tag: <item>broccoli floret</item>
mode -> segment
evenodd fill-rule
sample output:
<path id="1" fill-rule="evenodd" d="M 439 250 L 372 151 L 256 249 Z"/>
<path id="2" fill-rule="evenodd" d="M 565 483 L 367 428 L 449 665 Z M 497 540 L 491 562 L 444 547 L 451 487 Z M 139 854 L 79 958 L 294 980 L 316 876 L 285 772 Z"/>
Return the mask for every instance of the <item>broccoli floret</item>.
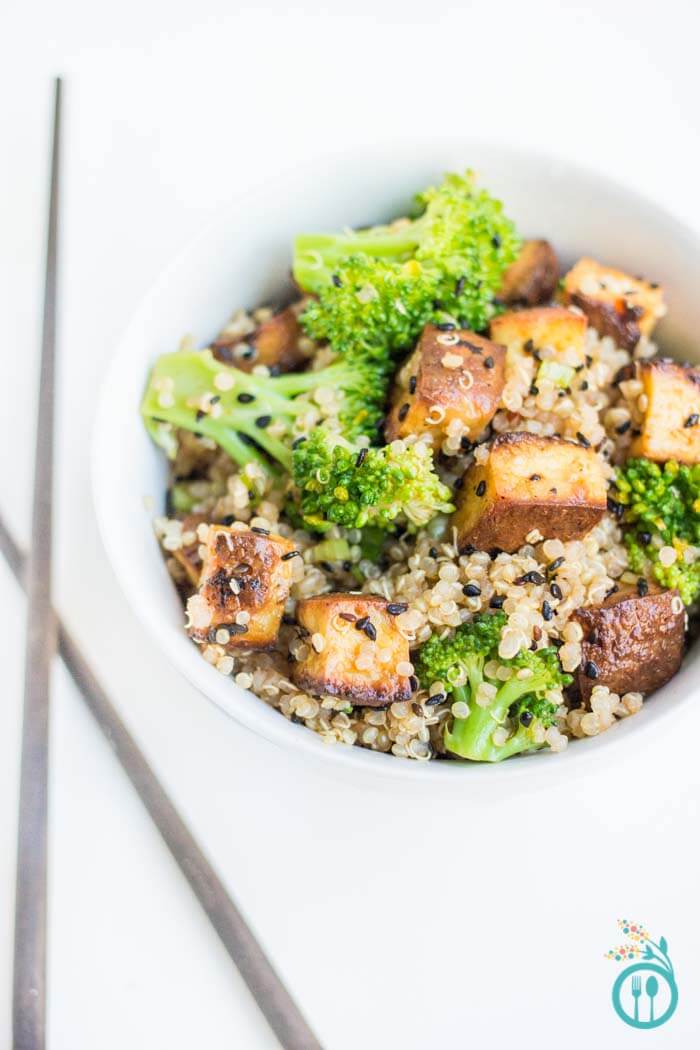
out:
<path id="1" fill-rule="evenodd" d="M 292 468 L 292 446 L 294 439 L 308 428 L 308 415 L 322 418 L 317 406 L 333 404 L 332 419 L 348 440 L 375 436 L 380 418 L 385 390 L 384 373 L 378 366 L 353 359 L 341 359 L 323 369 L 272 377 L 249 374 L 217 361 L 209 350 L 168 353 L 158 358 L 152 372 L 142 405 L 142 411 L 152 436 L 171 456 L 176 448 L 172 429 L 183 428 L 212 439 L 241 466 L 256 460 L 266 471 L 274 471 L 269 460 L 275 461 L 289 472 Z"/>
<path id="2" fill-rule="evenodd" d="M 688 466 L 671 461 L 662 466 L 647 459 L 629 459 L 624 467 L 617 470 L 615 481 L 617 503 L 622 506 L 622 523 L 630 567 L 634 572 L 654 579 L 663 587 L 677 589 L 685 605 L 691 605 L 700 595 L 700 558 L 697 550 L 700 546 L 700 465 Z M 662 546 L 672 546 L 678 555 L 673 565 L 665 566 L 659 560 L 659 552 Z"/>
<path id="3" fill-rule="evenodd" d="M 554 724 L 557 707 L 546 695 L 550 690 L 560 690 L 571 683 L 572 677 L 562 671 L 556 649 L 523 650 L 510 660 L 498 657 L 500 637 L 507 618 L 501 611 L 493 614 L 481 614 L 457 629 L 452 636 L 444 639 L 434 635 L 422 646 L 414 662 L 421 685 L 426 689 L 439 680 L 454 701 L 463 701 L 470 708 L 466 717 L 455 717 L 451 726 L 446 727 L 444 738 L 446 748 L 454 754 L 470 760 L 495 762 L 542 746 L 540 731 Z M 514 674 L 505 682 L 488 677 L 484 669 L 491 660 L 511 668 Z M 502 744 L 494 744 L 493 733 L 509 718 L 516 727 Z M 483 682 L 491 688 L 479 692 Z M 529 673 L 518 677 L 520 670 Z"/>
<path id="4" fill-rule="evenodd" d="M 437 514 L 451 512 L 450 492 L 435 473 L 431 450 L 424 443 L 406 444 L 398 441 L 381 448 L 354 447 L 339 435 L 321 427 L 313 431 L 307 439 L 296 444 L 293 454 L 292 476 L 299 493 L 299 506 L 306 527 L 321 532 L 334 524 L 350 528 L 372 527 L 387 530 L 399 519 L 415 527 L 421 527 Z"/>
<path id="5" fill-rule="evenodd" d="M 383 360 L 394 351 L 411 346 L 426 323 L 452 320 L 461 326 L 481 331 L 495 312 L 494 297 L 506 268 L 516 257 L 521 244 L 512 222 L 504 215 L 501 202 L 475 186 L 473 173 L 447 175 L 440 187 L 428 189 L 417 198 L 422 213 L 415 219 L 402 219 L 390 225 L 329 235 L 304 234 L 295 241 L 294 276 L 300 287 L 318 297 L 303 312 L 301 320 L 311 338 L 327 341 L 341 353 L 358 346 Z"/>

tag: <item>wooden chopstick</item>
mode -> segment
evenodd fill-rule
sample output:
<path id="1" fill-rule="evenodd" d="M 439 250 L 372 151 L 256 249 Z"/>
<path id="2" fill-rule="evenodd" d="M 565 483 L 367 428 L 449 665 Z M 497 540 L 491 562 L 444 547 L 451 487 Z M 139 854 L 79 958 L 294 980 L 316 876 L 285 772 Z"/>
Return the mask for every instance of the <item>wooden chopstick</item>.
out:
<path id="1" fill-rule="evenodd" d="M 321 1046 L 216 873 L 163 789 L 154 773 L 68 632 L 54 613 L 58 631 L 58 648 L 64 663 L 79 689 L 86 705 L 109 743 L 223 944 L 284 1050 L 322 1050 Z M 0 517 L 0 549 L 16 578 L 25 586 L 26 560 Z"/>
<path id="2" fill-rule="evenodd" d="M 49 698 L 51 667 L 56 645 L 56 631 L 51 601 L 53 448 L 59 185 L 61 80 L 55 79 L 52 150 L 41 357 L 36 436 L 31 541 L 26 582 L 28 603 L 25 660 L 24 708 L 19 803 L 13 985 L 13 1041 L 15 1050 L 42 1050 L 45 1044 L 47 827 L 48 823 Z"/>

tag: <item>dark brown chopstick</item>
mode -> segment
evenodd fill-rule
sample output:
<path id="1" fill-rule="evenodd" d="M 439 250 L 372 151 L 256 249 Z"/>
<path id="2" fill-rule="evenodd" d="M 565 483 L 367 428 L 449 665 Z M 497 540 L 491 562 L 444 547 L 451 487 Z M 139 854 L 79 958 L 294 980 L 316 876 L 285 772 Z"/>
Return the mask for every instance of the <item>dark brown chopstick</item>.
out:
<path id="1" fill-rule="evenodd" d="M 13 985 L 13 1042 L 15 1050 L 42 1050 L 45 1044 L 46 966 L 46 909 L 48 790 L 49 698 L 51 667 L 56 645 L 56 631 L 51 602 L 53 445 L 55 366 L 61 80 L 55 82 L 50 189 L 41 358 L 37 418 L 31 539 L 26 584 L 28 602 L 25 659 L 24 707 L 19 804 Z"/>
<path id="2" fill-rule="evenodd" d="M 170 800 L 75 643 L 57 618 L 59 651 L 85 702 L 132 783 L 165 842 L 284 1050 L 322 1050 L 321 1045 L 302 1015 L 217 875 Z M 0 549 L 15 576 L 25 587 L 25 559 L 0 517 Z"/>

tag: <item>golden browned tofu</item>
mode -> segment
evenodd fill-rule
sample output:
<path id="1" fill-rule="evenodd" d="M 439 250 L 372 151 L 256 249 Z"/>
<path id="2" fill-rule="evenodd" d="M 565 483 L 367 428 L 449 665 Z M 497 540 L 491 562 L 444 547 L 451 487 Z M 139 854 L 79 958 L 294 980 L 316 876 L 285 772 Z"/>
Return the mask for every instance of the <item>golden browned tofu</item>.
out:
<path id="1" fill-rule="evenodd" d="M 496 548 L 512 553 L 524 544 L 529 533 L 536 529 L 544 539 L 556 538 L 565 541 L 581 538 L 601 519 L 606 510 L 606 483 L 601 461 L 592 449 L 555 437 L 542 437 L 526 433 L 509 433 L 496 438 L 484 463 L 474 463 L 465 473 L 452 523 L 456 527 L 459 550 L 464 551 L 471 547 L 484 550 Z"/>
<path id="2" fill-rule="evenodd" d="M 641 596 L 636 588 L 624 588 L 608 597 L 601 605 L 581 608 L 574 614 L 583 629 L 582 660 L 576 676 L 577 685 L 583 700 L 587 702 L 595 685 L 603 685 L 619 695 L 629 692 L 649 693 L 665 684 L 679 669 L 683 654 L 686 617 L 681 599 L 676 590 L 664 590 L 650 585 L 648 593 Z"/>
<path id="3" fill-rule="evenodd" d="M 590 258 L 583 258 L 565 275 L 563 287 L 563 300 L 581 309 L 598 333 L 612 337 L 618 346 L 629 351 L 635 347 L 641 336 L 650 336 L 656 323 L 666 312 L 662 287 L 638 277 L 633 277 L 617 269 L 603 265 Z"/>
<path id="4" fill-rule="evenodd" d="M 490 335 L 494 341 L 506 347 L 508 351 L 534 353 L 548 347 L 555 351 L 557 359 L 574 366 L 584 361 L 585 353 L 585 343 L 587 324 L 585 317 L 566 308 L 556 307 L 537 307 L 504 313 L 490 321 Z"/>
<path id="5" fill-rule="evenodd" d="M 514 262 L 506 270 L 498 297 L 501 302 L 531 306 L 550 301 L 555 293 L 559 277 L 559 266 L 557 257 L 550 243 L 545 240 L 529 240 L 524 242 L 520 253 Z"/>
<path id="6" fill-rule="evenodd" d="M 369 706 L 382 706 L 395 701 L 408 699 L 411 694 L 411 685 L 406 670 L 410 671 L 408 643 L 396 626 L 396 617 L 388 610 L 397 609 L 381 597 L 346 593 L 334 593 L 301 600 L 297 606 L 297 621 L 309 633 L 308 642 L 309 656 L 295 664 L 292 674 L 294 682 L 306 691 L 318 695 L 325 694 L 347 698 L 351 703 Z"/>
<path id="7" fill-rule="evenodd" d="M 461 435 L 470 440 L 478 439 L 494 416 L 503 390 L 505 373 L 505 354 L 503 348 L 476 334 L 466 330 L 442 331 L 433 325 L 427 325 L 410 360 L 402 369 L 386 427 L 386 436 L 388 441 L 414 434 L 428 434 L 435 449 L 441 445 L 451 423 L 457 419 L 461 424 Z"/>
<path id="8" fill-rule="evenodd" d="M 700 372 L 667 359 L 657 359 L 637 363 L 637 376 L 642 382 L 647 403 L 639 433 L 633 440 L 630 447 L 630 455 L 662 462 L 672 459 L 682 463 L 691 464 L 700 462 Z"/>
<path id="9" fill-rule="evenodd" d="M 262 534 L 251 529 L 240 530 L 212 524 L 209 528 L 198 592 L 187 602 L 188 630 L 193 640 L 216 642 L 230 648 L 269 648 L 275 643 L 293 575 L 292 560 L 298 555 L 292 542 L 279 536 Z"/>
<path id="10" fill-rule="evenodd" d="M 245 336 L 238 334 L 227 336 L 226 329 L 211 345 L 216 358 L 249 373 L 254 366 L 262 364 L 276 372 L 288 372 L 305 363 L 309 356 L 301 349 L 300 342 L 304 334 L 298 319 L 306 301 L 289 306 L 260 324 L 252 334 Z"/>

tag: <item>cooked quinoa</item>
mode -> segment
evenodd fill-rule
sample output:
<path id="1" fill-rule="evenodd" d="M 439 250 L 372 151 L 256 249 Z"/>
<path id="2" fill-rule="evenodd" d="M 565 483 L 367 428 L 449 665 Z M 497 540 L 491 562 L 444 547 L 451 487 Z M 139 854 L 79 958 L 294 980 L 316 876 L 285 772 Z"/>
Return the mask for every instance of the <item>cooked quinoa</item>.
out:
<path id="1" fill-rule="evenodd" d="M 449 682 L 418 680 L 415 658 L 430 637 L 447 638 L 478 614 L 500 611 L 506 616 L 496 653 L 487 665 L 477 704 L 487 704 L 499 684 L 524 673 L 509 663 L 522 651 L 556 647 L 562 672 L 597 677 L 597 665 L 585 655 L 584 631 L 576 611 L 596 607 L 626 588 L 641 596 L 649 591 L 646 577 L 631 570 L 617 501 L 611 498 L 594 527 L 578 538 L 545 538 L 534 526 L 516 550 L 476 549 L 463 542 L 449 512 L 436 514 L 423 528 L 399 518 L 376 557 L 364 557 L 362 528 L 332 524 L 319 536 L 290 511 L 290 482 L 281 483 L 256 460 L 241 466 L 207 435 L 168 425 L 172 462 L 166 514 L 155 520 L 155 532 L 186 610 L 183 621 L 208 664 L 289 718 L 320 735 L 325 742 L 354 745 L 421 761 L 448 758 L 445 729 L 468 714 L 468 705 L 453 697 Z M 437 446 L 430 433 L 398 437 L 388 444 L 398 460 L 421 443 L 434 449 L 436 474 L 457 502 L 470 470 L 486 467 L 494 439 L 511 433 L 565 439 L 594 452 L 607 485 L 643 426 L 649 400 L 635 371 L 636 362 L 655 360 L 656 345 L 643 333 L 630 349 L 588 323 L 584 346 L 508 346 L 502 392 L 495 413 L 476 440 L 462 417 L 449 420 Z M 295 666 L 328 649 L 329 632 L 303 630 L 297 616 L 300 601 L 337 592 L 384 599 L 407 655 L 392 670 L 410 684 L 406 699 L 364 706 L 336 690 L 306 692 L 293 682 Z M 245 648 L 250 613 L 241 610 L 229 625 L 213 622 L 199 589 L 218 525 L 232 533 L 274 538 L 282 547 L 288 580 L 276 640 L 265 648 Z M 597 735 L 642 708 L 643 693 L 634 687 L 616 691 L 596 681 L 585 697 L 574 688 L 551 688 L 544 699 L 557 709 L 549 724 L 536 727 L 532 742 L 558 753 L 571 739 Z M 276 312 L 266 306 L 250 314 L 239 309 L 214 343 L 227 351 L 218 359 L 238 365 Z M 323 386 L 304 398 L 305 410 L 294 422 L 297 441 L 338 416 L 337 392 Z M 300 330 L 297 338 L 304 369 L 317 371 L 336 359 L 331 347 Z M 391 658 L 383 640 L 368 628 L 357 649 L 356 672 Z M 409 354 L 395 369 L 395 404 L 416 392 L 415 367 Z M 462 368 L 454 322 L 445 322 L 443 368 L 448 373 Z M 223 370 L 197 417 L 215 417 L 221 395 L 233 382 Z M 516 729 L 512 711 L 493 731 L 494 745 L 505 743 Z M 158 400 L 166 419 L 172 387 L 161 382 Z M 341 613 L 335 625 L 354 631 L 354 616 Z M 257 363 L 253 375 L 275 375 L 275 367 Z M 264 419 L 257 423 L 283 436 L 285 427 Z M 548 372 L 545 361 L 565 366 L 565 373 Z M 246 583 L 226 577 L 234 594 Z M 438 428 L 445 417 L 439 406 L 433 417 Z M 569 302 L 568 309 L 580 315 L 580 307 Z"/>

